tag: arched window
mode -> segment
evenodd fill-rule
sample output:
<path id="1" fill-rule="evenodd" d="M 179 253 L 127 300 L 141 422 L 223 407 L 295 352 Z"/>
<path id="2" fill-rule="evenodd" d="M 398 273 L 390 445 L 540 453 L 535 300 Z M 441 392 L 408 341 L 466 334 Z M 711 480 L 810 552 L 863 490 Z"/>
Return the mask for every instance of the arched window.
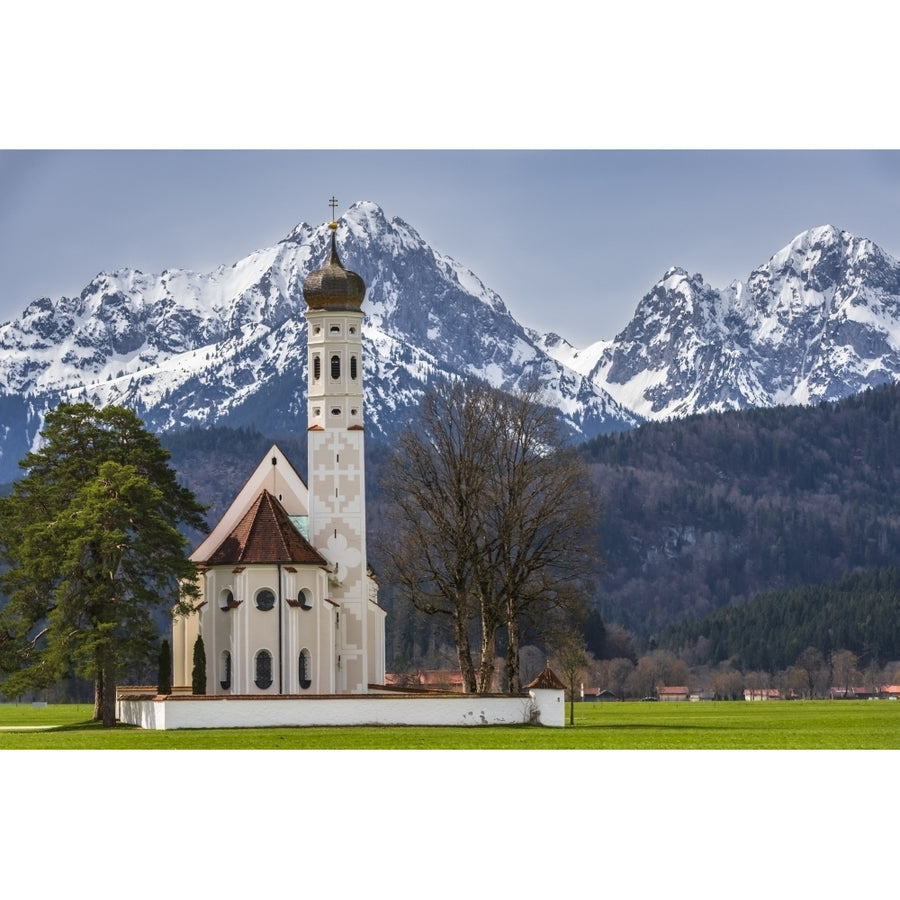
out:
<path id="1" fill-rule="evenodd" d="M 350 359 L 350 376 L 352 380 L 357 380 L 357 358 L 354 354 Z"/>
<path id="2" fill-rule="evenodd" d="M 339 355 L 336 354 L 331 357 L 331 377 L 336 380 L 340 378 L 341 374 L 341 360 Z"/>
<path id="3" fill-rule="evenodd" d="M 234 601 L 233 593 L 230 589 L 226 588 L 220 591 L 219 596 L 219 605 L 221 609 L 226 610 L 231 608 Z"/>
<path id="4" fill-rule="evenodd" d="M 254 680 L 257 687 L 261 689 L 266 689 L 272 685 L 272 656 L 270 652 L 266 650 L 260 650 L 257 654 L 255 659 L 254 674 Z"/>
<path id="5" fill-rule="evenodd" d="M 306 690 L 311 687 L 311 660 L 309 650 L 304 648 L 299 655 L 299 682 L 301 689 Z"/>
<path id="6" fill-rule="evenodd" d="M 228 690 L 231 686 L 231 653 L 225 649 L 220 656 L 220 684 L 223 690 Z"/>
<path id="7" fill-rule="evenodd" d="M 310 610 L 313 606 L 313 599 L 312 594 L 309 589 L 303 588 L 298 593 L 297 599 L 301 608 L 305 610 Z"/>
<path id="8" fill-rule="evenodd" d="M 274 608 L 276 598 L 274 592 L 270 589 L 264 588 L 257 593 L 255 600 L 257 608 L 262 611 L 268 611 Z"/>
<path id="9" fill-rule="evenodd" d="M 315 355 L 313 361 L 313 377 L 314 381 L 318 381 L 321 377 L 321 359 L 319 355 Z"/>

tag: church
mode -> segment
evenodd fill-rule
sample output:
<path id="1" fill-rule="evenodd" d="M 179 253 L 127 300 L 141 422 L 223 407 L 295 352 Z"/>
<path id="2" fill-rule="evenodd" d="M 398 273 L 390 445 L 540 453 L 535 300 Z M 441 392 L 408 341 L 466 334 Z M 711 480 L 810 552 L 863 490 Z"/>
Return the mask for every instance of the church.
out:
<path id="1" fill-rule="evenodd" d="M 331 221 L 331 249 L 324 267 L 309 274 L 303 284 L 307 323 L 308 486 L 276 444 L 266 454 L 216 526 L 190 556 L 200 571 L 202 598 L 194 614 L 176 618 L 173 627 L 173 686 L 184 691 L 192 684 L 194 645 L 201 636 L 206 657 L 206 695 L 248 696 L 363 694 L 385 682 L 385 611 L 378 605 L 376 581 L 367 563 L 365 501 L 362 335 L 364 284 L 361 276 L 342 267 L 335 244 L 336 221 Z"/>

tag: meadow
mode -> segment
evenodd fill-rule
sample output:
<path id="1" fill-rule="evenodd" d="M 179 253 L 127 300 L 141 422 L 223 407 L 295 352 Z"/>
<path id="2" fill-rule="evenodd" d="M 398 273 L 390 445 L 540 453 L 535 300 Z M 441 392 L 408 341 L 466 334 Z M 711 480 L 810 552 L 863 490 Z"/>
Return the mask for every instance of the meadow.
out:
<path id="1" fill-rule="evenodd" d="M 0 749 L 121 750 L 193 749 L 198 750 L 412 750 L 417 749 L 522 750 L 793 750 L 900 750 L 900 702 L 874 701 L 723 702 L 695 703 L 575 703 L 575 724 L 561 729 L 524 726 L 466 727 L 329 727 L 178 730 L 165 732 L 146 731 L 128 726 L 105 729 L 91 721 L 91 705 L 56 705 L 0 704 Z"/>

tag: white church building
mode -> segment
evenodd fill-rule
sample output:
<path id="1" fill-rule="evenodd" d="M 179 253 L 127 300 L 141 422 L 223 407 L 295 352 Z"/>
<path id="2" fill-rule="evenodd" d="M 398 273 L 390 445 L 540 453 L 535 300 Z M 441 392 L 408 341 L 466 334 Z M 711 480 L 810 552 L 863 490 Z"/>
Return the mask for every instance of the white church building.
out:
<path id="1" fill-rule="evenodd" d="M 190 554 L 201 573 L 203 597 L 195 614 L 176 619 L 173 629 L 173 687 L 191 686 L 196 636 L 202 636 L 206 659 L 207 695 L 316 695 L 363 693 L 385 681 L 385 612 L 377 603 L 377 587 L 367 563 L 366 551 L 361 306 L 366 288 L 360 276 L 342 267 L 335 244 L 336 221 L 331 223 L 331 250 L 324 267 L 307 275 L 303 287 L 308 325 L 308 486 L 276 445 L 271 448 L 208 537 Z"/>
<path id="2" fill-rule="evenodd" d="M 361 309 L 366 288 L 360 276 L 342 267 L 335 245 L 336 222 L 331 222 L 331 248 L 326 265 L 306 277 L 303 287 L 308 325 L 308 486 L 277 445 L 271 447 L 215 527 L 191 555 L 198 568 L 202 597 L 194 612 L 173 620 L 172 694 L 158 695 L 137 687 L 117 689 L 117 716 L 121 722 L 151 729 L 324 725 L 476 725 L 538 723 L 555 727 L 564 727 L 564 689 L 549 667 L 527 688 L 528 694 L 508 695 L 402 693 L 385 686 L 385 611 L 378 603 L 377 586 L 367 562 L 365 502 Z M 201 636 L 207 665 L 205 693 L 192 694 L 194 646 Z"/>

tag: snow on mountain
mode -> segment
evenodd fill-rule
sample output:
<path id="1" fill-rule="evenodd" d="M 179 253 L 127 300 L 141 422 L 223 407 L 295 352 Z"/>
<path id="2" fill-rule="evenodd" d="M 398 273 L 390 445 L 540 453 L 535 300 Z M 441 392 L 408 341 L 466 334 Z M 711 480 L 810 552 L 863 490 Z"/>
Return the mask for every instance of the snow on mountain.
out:
<path id="1" fill-rule="evenodd" d="M 826 225 L 804 232 L 750 274 L 745 282 L 736 281 L 722 291 L 707 285 L 700 274 L 690 275 L 681 268 L 671 268 L 640 302 L 633 318 L 614 341 L 595 344 L 583 351 L 548 349 L 556 358 L 593 380 L 627 408 L 647 419 L 666 419 L 692 413 L 783 404 L 805 404 L 838 399 L 900 377 L 900 264 L 870 241 Z"/>
<path id="2" fill-rule="evenodd" d="M 314 228 L 302 222 L 277 244 L 205 274 L 173 269 L 151 276 L 129 268 L 100 274 L 75 298 L 35 299 L 18 319 L 0 326 L 0 482 L 16 477 L 16 462 L 34 441 L 45 410 L 61 400 L 132 406 L 153 430 L 166 431 L 194 425 L 254 425 L 270 435 L 306 429 L 306 324 L 301 284 L 308 273 L 324 263 L 331 234 L 325 224 Z M 375 437 L 388 438 L 409 420 L 428 382 L 439 373 L 469 373 L 508 389 L 539 381 L 549 402 L 560 408 L 573 434 L 588 437 L 604 431 L 633 427 L 639 420 L 585 376 L 567 367 L 541 348 L 534 335 L 517 323 L 499 296 L 461 264 L 433 250 L 413 228 L 398 218 L 388 219 L 376 204 L 360 201 L 342 217 L 337 242 L 343 264 L 361 275 L 367 284 L 364 330 L 368 429 Z"/>
<path id="3" fill-rule="evenodd" d="M 337 240 L 342 263 L 362 276 L 367 286 L 364 323 L 367 428 L 374 438 L 388 439 L 409 421 L 429 381 L 439 374 L 472 374 L 506 390 L 538 383 L 577 438 L 633 427 L 643 419 L 660 419 L 707 411 L 833 400 L 897 378 L 900 373 L 900 264 L 871 242 L 826 225 L 804 232 L 743 280 L 719 290 L 675 266 L 639 301 L 633 319 L 617 337 L 578 350 L 556 334 L 540 335 L 517 322 L 501 298 L 466 267 L 430 247 L 411 226 L 369 202 L 358 202 L 342 217 Z M 330 234 L 326 225 L 300 224 L 278 244 L 205 274 L 173 269 L 153 276 L 129 269 L 99 274 L 76 298 L 35 299 L 18 319 L 0 326 L 0 482 L 17 477 L 16 463 L 32 445 L 46 409 L 61 400 L 131 405 L 151 428 L 161 432 L 196 425 L 253 425 L 272 436 L 306 429 L 306 324 L 301 286 L 306 275 L 325 261 Z"/>

